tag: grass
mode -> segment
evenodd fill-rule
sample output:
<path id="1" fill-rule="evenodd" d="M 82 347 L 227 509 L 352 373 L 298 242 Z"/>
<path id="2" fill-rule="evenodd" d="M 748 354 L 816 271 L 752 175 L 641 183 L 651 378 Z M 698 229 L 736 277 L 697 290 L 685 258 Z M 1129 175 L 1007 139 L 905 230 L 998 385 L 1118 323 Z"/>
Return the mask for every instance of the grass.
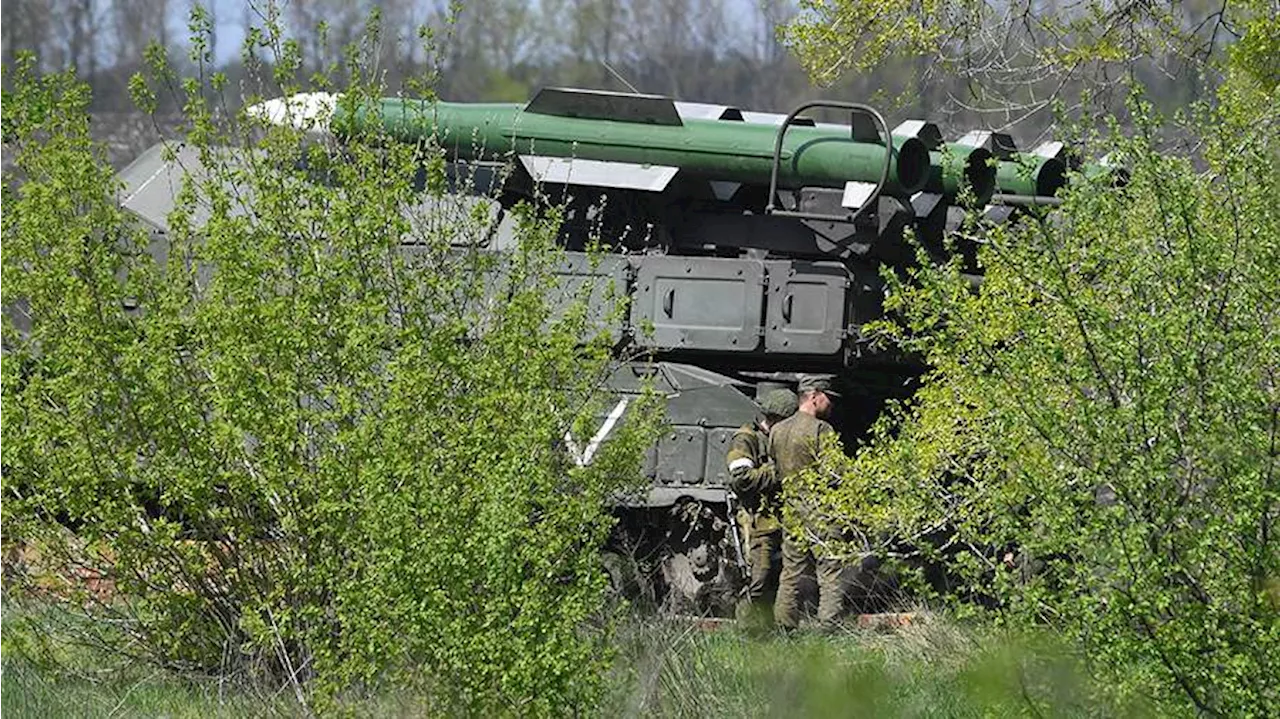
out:
<path id="1" fill-rule="evenodd" d="M 9 601 L 7 595 L 0 630 L 0 715 L 7 717 L 159 717 L 212 719 L 292 713 L 286 697 L 276 697 L 232 681 L 212 679 L 203 680 L 180 677 L 148 667 L 139 666 L 82 645 L 51 638 L 50 631 L 66 631 L 66 627 L 81 624 L 82 620 L 52 605 Z"/>
<path id="2" fill-rule="evenodd" d="M 1105 704 L 1069 652 L 1050 641 L 968 629 L 937 621 L 887 632 L 850 630 L 830 635 L 752 638 L 735 631 L 704 632 L 668 622 L 630 625 L 619 638 L 620 657 L 611 680 L 606 715 L 632 717 L 959 717 L 1028 716 L 1059 717 L 1145 714 L 1136 707 L 1121 708 Z"/>
<path id="3" fill-rule="evenodd" d="M 1057 644 L 934 621 L 895 630 L 849 630 L 828 635 L 750 637 L 732 626 L 709 630 L 687 621 L 649 619 L 626 622 L 617 635 L 617 660 L 609 676 L 600 715 L 612 717 L 1025 717 L 1115 716 L 1147 713 L 1103 704 L 1070 654 Z M 0 712 L 8 719 L 27 717 L 189 717 L 300 716 L 292 695 L 228 682 L 192 680 L 128 667 L 112 669 L 81 651 L 58 669 L 34 663 L 14 645 L 14 623 L 6 617 Z M 343 705 L 354 716 L 420 716 L 435 713 L 424 699 L 393 688 Z"/>
<path id="4" fill-rule="evenodd" d="M 35 664 L 22 657 L 6 657 L 3 662 L 0 713 L 7 719 L 65 717 L 70 719 L 112 717 L 124 718 L 209 719 L 239 719 L 245 717 L 301 717 L 305 715 L 290 692 L 242 683 L 189 679 L 152 671 L 125 670 L 96 674 L 74 673 Z M 437 715 L 428 700 L 419 695 L 395 690 L 387 690 L 343 704 L 351 716 L 390 717 L 413 717 Z"/>
<path id="5" fill-rule="evenodd" d="M 152 673 L 136 677 L 119 675 L 103 678 L 76 676 L 38 666 L 26 660 L 5 658 L 3 669 L 3 686 L 0 695 L 0 712 L 6 717 L 159 717 L 213 719 L 287 713 L 283 702 L 274 702 L 232 686 L 219 687 L 214 683 L 204 685 Z"/>

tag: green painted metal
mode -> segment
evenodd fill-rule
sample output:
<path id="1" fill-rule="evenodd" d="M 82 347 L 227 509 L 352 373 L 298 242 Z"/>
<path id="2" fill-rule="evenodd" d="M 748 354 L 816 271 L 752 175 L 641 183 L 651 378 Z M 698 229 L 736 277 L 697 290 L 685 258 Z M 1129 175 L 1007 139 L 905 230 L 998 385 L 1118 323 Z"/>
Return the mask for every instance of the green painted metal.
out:
<path id="1" fill-rule="evenodd" d="M 510 153 L 677 167 L 683 172 L 710 179 L 757 184 L 769 183 L 777 131 L 773 126 L 723 120 L 686 119 L 674 126 L 535 113 L 518 104 L 471 104 L 385 98 L 375 105 L 359 107 L 353 111 L 339 107 L 331 126 L 339 132 L 382 131 L 399 140 L 409 142 L 434 138 L 444 149 L 462 160 L 489 160 L 507 158 Z M 883 169 L 885 148 L 878 143 L 858 142 L 834 128 L 796 127 L 788 130 L 782 150 L 779 185 L 791 189 L 807 186 L 843 187 L 847 181 L 877 182 Z M 917 139 L 895 144 L 886 191 L 904 196 L 922 189 L 929 176 L 928 152 Z"/>
<path id="2" fill-rule="evenodd" d="M 995 191 L 997 170 L 990 162 L 991 154 L 987 149 L 949 143 L 944 146 L 946 151 L 930 151 L 931 167 L 930 180 L 925 190 L 944 193 L 948 198 L 954 198 L 966 183 L 971 187 L 979 205 L 988 202 Z"/>
<path id="3" fill-rule="evenodd" d="M 1024 153 L 1015 153 L 1011 159 L 999 162 L 996 174 L 997 187 L 1001 194 L 1027 196 L 1053 196 L 1065 183 L 1065 166 L 1060 160 Z"/>

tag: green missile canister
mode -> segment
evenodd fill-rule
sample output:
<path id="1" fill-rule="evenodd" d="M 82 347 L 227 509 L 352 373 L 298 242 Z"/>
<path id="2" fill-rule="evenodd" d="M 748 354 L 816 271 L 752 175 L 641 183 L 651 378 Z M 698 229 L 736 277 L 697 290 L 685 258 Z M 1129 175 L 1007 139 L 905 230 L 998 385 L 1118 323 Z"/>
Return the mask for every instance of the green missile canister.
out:
<path id="1" fill-rule="evenodd" d="M 991 164 L 991 153 L 984 148 L 948 143 L 943 150 L 930 151 L 931 166 L 930 177 L 926 190 L 945 194 L 948 198 L 954 198 L 964 185 L 970 187 L 979 205 L 986 204 L 995 192 L 998 169 Z"/>
<path id="2" fill-rule="evenodd" d="M 702 178 L 768 186 L 773 166 L 777 128 L 769 125 L 730 120 L 682 118 L 672 101 L 664 97 L 546 88 L 528 104 L 478 104 L 387 98 L 351 110 L 339 102 L 330 125 L 340 133 L 381 132 L 406 143 L 431 139 L 461 160 L 502 160 L 512 155 L 616 163 L 647 168 L 659 167 Z M 842 188 L 849 182 L 879 182 L 887 149 L 880 143 L 859 141 L 835 127 L 789 127 L 779 157 L 779 186 L 791 189 L 814 186 Z M 886 192 L 905 196 L 923 188 L 930 174 L 929 153 L 918 139 L 893 144 Z"/>
<path id="3" fill-rule="evenodd" d="M 996 173 L 996 180 L 999 192 L 1006 195 L 1031 196 L 1053 196 L 1066 182 L 1066 168 L 1062 160 L 1026 153 L 1012 153 L 1010 158 L 999 162 Z"/>
<path id="4" fill-rule="evenodd" d="M 986 148 L 951 143 L 947 143 L 929 151 L 930 164 L 928 178 L 922 189 L 927 192 L 943 195 L 952 201 L 960 193 L 962 186 L 970 186 L 979 204 L 987 203 L 994 193 L 996 186 L 996 168 L 990 164 L 991 153 Z M 900 147 L 911 138 L 895 135 L 894 140 L 895 147 Z"/>

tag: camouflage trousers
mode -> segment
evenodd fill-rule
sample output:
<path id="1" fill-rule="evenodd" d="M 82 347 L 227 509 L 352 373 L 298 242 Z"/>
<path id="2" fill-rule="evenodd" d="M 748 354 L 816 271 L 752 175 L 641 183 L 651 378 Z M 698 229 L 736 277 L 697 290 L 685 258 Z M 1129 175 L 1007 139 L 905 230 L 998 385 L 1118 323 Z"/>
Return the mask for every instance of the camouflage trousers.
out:
<path id="1" fill-rule="evenodd" d="M 749 536 L 750 553 L 748 559 L 750 571 L 750 581 L 748 587 L 747 597 L 753 603 L 769 602 L 776 592 L 780 569 L 779 552 L 783 533 L 780 528 L 766 532 L 753 531 Z"/>
<path id="2" fill-rule="evenodd" d="M 777 625 L 785 629 L 798 628 L 801 612 L 801 586 L 806 577 L 816 579 L 819 591 L 818 604 L 818 622 L 826 627 L 832 625 L 843 609 L 843 589 L 840 579 L 842 565 L 838 560 L 818 556 L 788 535 L 782 539 L 782 558 L 778 592 L 774 607 L 774 618 Z"/>
<path id="3" fill-rule="evenodd" d="M 779 555 L 782 531 L 774 520 L 765 520 L 769 522 L 763 530 L 757 527 L 757 517 L 746 510 L 739 510 L 736 518 L 747 547 L 746 559 L 749 567 L 749 582 L 747 588 L 747 598 L 758 604 L 762 600 L 772 600 L 776 590 L 780 566 Z"/>
<path id="4" fill-rule="evenodd" d="M 772 603 L 776 594 L 780 565 L 780 547 L 782 539 L 781 527 L 770 527 L 762 531 L 755 528 L 754 516 L 744 510 L 739 512 L 738 519 L 742 533 L 748 546 L 747 559 L 749 572 L 746 595 L 736 609 L 737 618 L 747 630 L 768 630 L 772 624 Z"/>

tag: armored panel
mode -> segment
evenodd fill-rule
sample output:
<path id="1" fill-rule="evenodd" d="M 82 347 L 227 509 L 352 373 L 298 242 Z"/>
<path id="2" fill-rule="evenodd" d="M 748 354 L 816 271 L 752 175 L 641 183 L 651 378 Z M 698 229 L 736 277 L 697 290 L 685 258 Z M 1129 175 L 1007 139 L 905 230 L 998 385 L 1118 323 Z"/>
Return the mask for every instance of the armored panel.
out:
<path id="1" fill-rule="evenodd" d="M 589 328 L 593 332 L 607 329 L 613 342 L 617 343 L 622 339 L 626 322 L 625 315 L 609 316 L 618 301 L 626 297 L 629 266 L 625 258 L 617 255 L 609 255 L 593 258 L 584 253 L 567 252 L 555 271 L 559 285 L 548 299 L 553 306 L 553 318 L 558 319 L 576 302 L 585 301 L 587 306 Z"/>
<path id="2" fill-rule="evenodd" d="M 166 215 L 175 207 L 177 191 L 181 186 L 182 172 L 180 167 L 175 168 L 165 158 L 165 145 L 156 144 L 144 152 L 119 174 L 120 184 L 120 202 L 123 207 L 157 228 L 167 229 Z"/>
<path id="3" fill-rule="evenodd" d="M 883 318 L 885 290 L 884 283 L 876 268 L 872 266 L 859 265 L 853 267 L 852 278 L 848 295 L 847 323 L 858 329 L 864 324 Z"/>
<path id="4" fill-rule="evenodd" d="M 632 259 L 637 273 L 631 323 L 640 328 L 651 322 L 654 333 L 637 332 L 637 342 L 640 346 L 667 349 L 685 349 L 748 352 L 759 347 L 761 309 L 763 302 L 763 263 L 755 260 L 685 257 L 650 256 Z"/>
<path id="5" fill-rule="evenodd" d="M 769 290 L 766 322 L 765 345 L 769 352 L 831 355 L 839 352 L 845 338 L 847 297 L 850 286 L 850 274 L 843 264 L 833 262 L 771 261 L 766 263 L 769 277 Z"/>
<path id="6" fill-rule="evenodd" d="M 678 393 L 667 397 L 667 416 L 670 421 L 677 424 L 687 424 L 708 427 L 739 427 L 745 420 L 754 416 L 758 410 L 755 404 L 741 392 L 730 386 L 698 387 L 688 389 L 683 389 Z"/>
<path id="7" fill-rule="evenodd" d="M 657 458 L 658 454 L 656 445 L 651 445 L 645 449 L 642 464 L 642 475 L 646 478 L 652 481 L 656 478 L 657 470 Z"/>
<path id="8" fill-rule="evenodd" d="M 656 460 L 654 464 L 654 479 L 661 484 L 698 484 L 702 482 L 706 461 L 706 431 L 700 427 L 686 426 L 674 426 L 656 445 Z"/>
<path id="9" fill-rule="evenodd" d="M 445 236 L 452 247 L 465 248 L 471 247 L 488 248 L 504 213 L 499 203 L 491 198 L 469 194 L 447 194 L 437 197 L 426 192 L 415 196 L 415 203 L 405 207 L 403 213 L 408 222 L 408 229 L 401 242 L 406 245 L 417 244 L 430 245 Z M 476 221 L 481 217 L 487 218 L 484 224 Z"/>
<path id="10" fill-rule="evenodd" d="M 178 206 L 178 194 L 189 174 L 196 183 L 205 183 L 210 179 L 200 160 L 200 152 L 183 144 L 171 147 L 162 142 L 151 147 L 119 174 L 122 185 L 119 196 L 121 206 L 156 228 L 168 231 L 168 214 Z M 202 228 L 210 215 L 207 205 L 202 202 L 194 206 L 190 220 L 194 228 Z M 212 152 L 220 153 L 228 164 L 237 164 L 242 161 L 235 157 L 234 151 L 226 148 L 212 148 Z M 251 187 L 238 187 L 232 196 L 238 198 L 250 197 Z M 244 207 L 242 203 L 232 206 L 233 214 L 244 214 Z"/>
<path id="11" fill-rule="evenodd" d="M 735 428 L 717 428 L 706 431 L 706 462 L 704 472 L 704 483 L 720 486 L 728 486 L 729 478 L 725 456 L 730 442 L 736 430 Z"/>

